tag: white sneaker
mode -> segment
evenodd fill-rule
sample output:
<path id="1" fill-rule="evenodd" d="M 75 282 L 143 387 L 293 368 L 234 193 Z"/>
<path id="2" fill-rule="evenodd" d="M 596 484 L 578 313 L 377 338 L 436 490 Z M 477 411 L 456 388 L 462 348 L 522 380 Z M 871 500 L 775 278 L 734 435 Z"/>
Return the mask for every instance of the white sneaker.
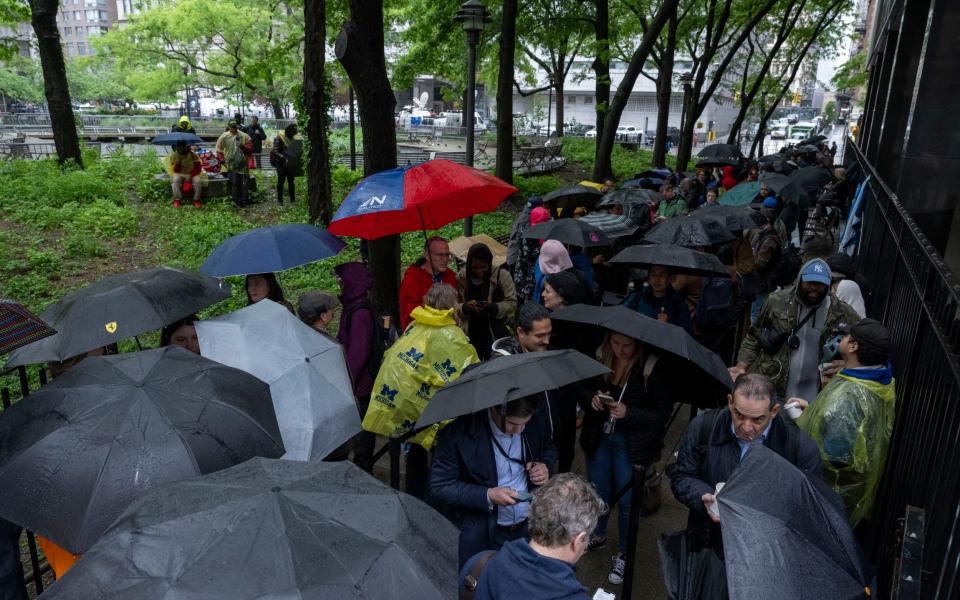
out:
<path id="1" fill-rule="evenodd" d="M 622 584 L 624 575 L 625 565 L 625 556 L 621 552 L 612 557 L 612 566 L 608 576 L 608 580 L 611 584 L 618 585 Z"/>

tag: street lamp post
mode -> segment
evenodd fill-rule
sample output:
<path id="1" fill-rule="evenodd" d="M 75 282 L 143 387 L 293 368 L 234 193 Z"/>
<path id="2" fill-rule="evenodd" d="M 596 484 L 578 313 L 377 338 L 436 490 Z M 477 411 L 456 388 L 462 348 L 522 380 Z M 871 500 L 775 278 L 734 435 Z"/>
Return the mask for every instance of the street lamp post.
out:
<path id="1" fill-rule="evenodd" d="M 349 110 L 349 131 L 350 153 L 350 167 L 352 171 L 356 171 L 356 148 L 355 125 L 354 100 L 354 91 L 351 83 L 348 88 Z"/>
<path id="2" fill-rule="evenodd" d="M 552 100 L 552 93 L 555 83 L 555 78 L 552 73 L 548 75 L 548 119 L 547 124 L 546 135 L 549 139 L 551 131 L 551 114 L 553 101 Z"/>
<path id="3" fill-rule="evenodd" d="M 681 119 L 680 136 L 684 135 L 686 121 L 687 107 L 691 90 L 692 72 L 688 71 L 679 76 L 679 80 L 683 83 L 683 93 Z M 680 140 L 678 140 L 678 146 L 679 144 Z"/>
<path id="4" fill-rule="evenodd" d="M 468 51 L 468 59 L 467 90 L 465 102 L 466 124 L 466 137 L 465 160 L 466 165 L 472 167 L 474 158 L 474 140 L 475 120 L 474 111 L 476 76 L 476 48 L 479 41 L 479 36 L 486 22 L 490 22 L 492 18 L 483 4 L 478 0 L 468 0 L 462 4 L 460 9 L 454 19 L 461 23 L 465 32 Z M 473 233 L 472 217 L 467 217 L 464 221 L 464 235 L 470 237 Z"/>

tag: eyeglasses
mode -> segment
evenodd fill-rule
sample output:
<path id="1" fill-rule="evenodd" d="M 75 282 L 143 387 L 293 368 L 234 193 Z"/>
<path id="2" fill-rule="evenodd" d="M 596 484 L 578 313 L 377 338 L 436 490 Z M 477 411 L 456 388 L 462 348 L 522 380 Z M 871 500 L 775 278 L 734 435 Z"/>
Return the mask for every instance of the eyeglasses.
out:
<path id="1" fill-rule="evenodd" d="M 434 256 L 437 256 L 443 258 L 449 259 L 452 255 L 453 254 L 448 252 L 446 253 L 435 253 L 431 252 L 430 254 Z"/>

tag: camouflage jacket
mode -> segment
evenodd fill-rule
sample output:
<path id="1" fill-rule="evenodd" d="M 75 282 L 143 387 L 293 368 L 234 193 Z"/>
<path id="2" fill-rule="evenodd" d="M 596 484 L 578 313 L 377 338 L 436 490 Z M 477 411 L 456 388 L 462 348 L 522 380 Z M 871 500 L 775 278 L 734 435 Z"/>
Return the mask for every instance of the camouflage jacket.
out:
<path id="1" fill-rule="evenodd" d="M 790 332 L 797 324 L 796 284 L 769 294 L 756 322 L 752 325 L 743 341 L 738 357 L 738 362 L 748 363 L 748 371 L 763 374 L 770 378 L 781 398 L 785 394 L 788 381 L 790 357 L 788 344 L 784 342 L 776 352 L 772 355 L 763 349 L 760 341 L 766 329 L 774 333 Z M 820 342 L 821 347 L 833 337 L 841 334 L 843 330 L 859 321 L 859 316 L 849 305 L 839 299 L 831 292 L 830 298 L 831 302 Z"/>

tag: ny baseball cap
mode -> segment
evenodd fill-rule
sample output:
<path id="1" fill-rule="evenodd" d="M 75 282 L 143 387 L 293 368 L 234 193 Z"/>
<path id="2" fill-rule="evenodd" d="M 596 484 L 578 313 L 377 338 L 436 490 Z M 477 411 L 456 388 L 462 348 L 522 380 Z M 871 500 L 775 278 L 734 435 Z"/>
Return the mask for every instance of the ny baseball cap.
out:
<path id="1" fill-rule="evenodd" d="M 823 259 L 814 259 L 805 264 L 801 271 L 800 278 L 802 282 L 815 283 L 819 283 L 830 286 L 831 282 L 831 273 L 829 265 Z"/>

